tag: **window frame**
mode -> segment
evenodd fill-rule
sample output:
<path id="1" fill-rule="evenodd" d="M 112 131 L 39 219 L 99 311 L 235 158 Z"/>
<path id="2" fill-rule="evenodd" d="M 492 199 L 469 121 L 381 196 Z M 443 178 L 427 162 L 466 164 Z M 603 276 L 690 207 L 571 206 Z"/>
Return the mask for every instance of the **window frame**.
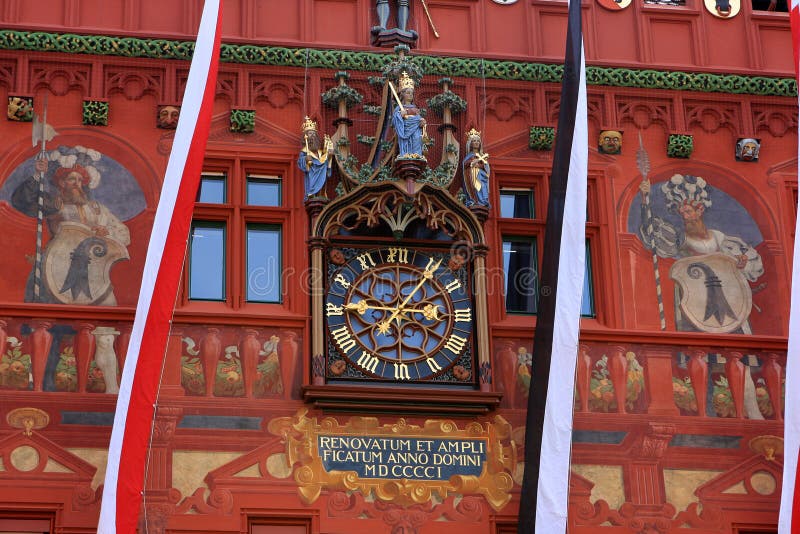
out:
<path id="1" fill-rule="evenodd" d="M 228 173 L 223 170 L 204 170 L 201 174 L 200 182 L 198 185 L 198 189 L 195 203 L 202 205 L 226 205 L 229 203 L 230 193 L 230 187 Z M 215 179 L 223 183 L 223 202 L 202 202 L 200 198 L 204 178 L 208 178 Z"/>
<path id="2" fill-rule="evenodd" d="M 510 311 L 506 308 L 505 279 L 502 244 L 509 238 L 535 238 L 537 245 L 537 273 L 541 273 L 541 265 L 544 243 L 551 163 L 545 165 L 521 169 L 517 166 L 508 166 L 497 163 L 493 166 L 494 176 L 494 192 L 495 205 L 499 206 L 501 190 L 530 190 L 534 192 L 533 199 L 534 219 L 502 218 L 498 210 L 494 213 L 495 227 L 495 240 L 498 250 L 491 254 L 488 287 L 490 291 L 499 293 L 500 298 L 491 298 L 489 305 L 493 315 L 499 319 L 499 325 L 512 328 L 527 328 L 535 325 L 537 314 Z M 591 262 L 590 287 L 592 292 L 593 316 L 582 315 L 580 320 L 602 325 L 608 318 L 604 308 L 609 302 L 598 300 L 607 289 L 606 284 L 601 287 L 597 284 L 608 272 L 605 262 L 609 261 L 609 251 L 600 250 L 599 243 L 611 243 L 606 235 L 608 231 L 606 220 L 607 200 L 603 184 L 605 179 L 601 171 L 590 169 L 587 184 L 587 206 L 586 241 L 588 245 L 587 261 Z M 491 264 L 496 265 L 501 277 L 492 276 Z"/>
<path id="3" fill-rule="evenodd" d="M 179 300 L 179 312 L 196 313 L 204 312 L 221 314 L 238 312 L 253 307 L 253 313 L 267 314 L 304 313 L 303 300 L 291 297 L 291 289 L 286 279 L 289 274 L 303 272 L 295 266 L 306 260 L 306 250 L 293 251 L 289 249 L 285 229 L 292 228 L 302 229 L 306 226 L 305 213 L 301 206 L 295 207 L 302 195 L 302 181 L 295 180 L 294 167 L 294 155 L 282 154 L 275 156 L 255 154 L 233 156 L 227 151 L 211 154 L 207 151 L 203 174 L 224 173 L 226 177 L 226 200 L 225 204 L 207 203 L 196 203 L 192 219 L 192 225 L 196 222 L 223 222 L 226 228 L 225 259 L 225 299 L 221 301 L 190 299 L 189 282 L 191 275 L 191 266 L 188 250 Z M 281 262 L 279 269 L 280 301 L 276 302 L 247 301 L 247 224 L 272 225 L 281 228 L 280 254 Z M 281 206 L 247 205 L 247 179 L 254 176 L 259 177 L 269 176 L 281 181 Z"/>
<path id="4" fill-rule="evenodd" d="M 499 200 L 497 204 L 499 207 L 499 218 L 502 219 L 530 220 L 535 220 L 537 216 L 536 201 L 536 191 L 534 187 L 521 188 L 519 187 L 501 187 L 499 190 Z M 512 194 L 517 193 L 529 193 L 529 208 L 531 215 L 530 217 L 504 217 L 502 213 L 502 197 L 510 193 Z"/>
<path id="5" fill-rule="evenodd" d="M 243 205 L 250 207 L 269 208 L 277 208 L 284 207 L 284 195 L 283 191 L 285 182 L 284 178 L 278 175 L 269 175 L 246 172 L 244 176 L 244 200 Z M 254 182 L 275 183 L 278 185 L 278 201 L 276 205 L 268 204 L 254 204 L 250 203 L 249 192 L 249 185 Z"/>

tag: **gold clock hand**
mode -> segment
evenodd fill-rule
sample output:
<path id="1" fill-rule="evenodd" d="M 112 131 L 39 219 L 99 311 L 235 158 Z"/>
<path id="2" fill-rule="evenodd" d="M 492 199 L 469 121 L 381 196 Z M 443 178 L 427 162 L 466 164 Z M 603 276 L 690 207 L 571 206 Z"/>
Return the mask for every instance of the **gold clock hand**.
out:
<path id="1" fill-rule="evenodd" d="M 378 306 L 368 305 L 364 299 L 356 303 L 351 303 L 345 304 L 345 309 L 357 311 L 361 316 L 368 310 L 372 310 L 393 311 L 397 308 L 393 307 Z"/>
<path id="2" fill-rule="evenodd" d="M 388 331 L 388 327 L 391 322 L 396 319 L 399 313 L 405 311 L 405 307 L 414 295 L 426 282 L 432 278 L 434 273 L 442 263 L 443 259 L 441 259 L 430 269 L 425 269 L 421 279 L 415 287 L 398 307 L 394 311 L 390 317 L 385 321 L 379 324 L 379 332 L 384 333 Z"/>
<path id="3" fill-rule="evenodd" d="M 428 304 L 422 308 L 403 308 L 400 312 L 400 314 L 409 313 L 421 313 L 428 319 L 433 319 L 438 320 L 439 305 Z M 364 300 L 357 303 L 345 304 L 345 309 L 357 311 L 361 316 L 368 310 L 394 311 L 398 308 L 393 307 L 375 306 L 364 304 Z"/>
<path id="4" fill-rule="evenodd" d="M 429 320 L 433 320 L 437 321 L 441 319 L 438 317 L 439 305 L 427 304 L 421 311 L 424 317 Z M 408 310 L 406 311 L 419 312 L 419 310 Z"/>

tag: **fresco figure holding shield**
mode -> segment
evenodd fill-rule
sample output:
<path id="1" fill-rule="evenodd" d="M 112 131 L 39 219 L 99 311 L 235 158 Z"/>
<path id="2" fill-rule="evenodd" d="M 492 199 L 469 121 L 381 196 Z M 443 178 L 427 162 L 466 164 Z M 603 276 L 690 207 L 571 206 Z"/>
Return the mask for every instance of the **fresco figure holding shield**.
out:
<path id="1" fill-rule="evenodd" d="M 678 227 L 659 217 L 647 218 L 643 208 L 639 234 L 643 243 L 661 257 L 677 258 L 678 262 L 671 268 L 670 276 L 677 281 L 676 287 L 683 292 L 688 290 L 686 276 L 693 280 L 699 279 L 703 290 L 694 295 L 677 294 L 676 325 L 678 329 L 722 333 L 740 332 L 751 333 L 748 321 L 752 303 L 749 282 L 756 282 L 764 273 L 762 259 L 758 252 L 742 239 L 706 226 L 704 215 L 712 203 L 706 181 L 700 177 L 676 174 L 661 185 L 668 212 L 679 215 L 683 225 Z M 642 193 L 649 196 L 651 183 L 643 181 L 640 186 Z M 720 286 L 713 281 L 713 277 L 720 278 Z M 707 267 L 696 266 L 699 262 Z"/>
<path id="2" fill-rule="evenodd" d="M 36 173 L 22 182 L 14 189 L 11 199 L 13 207 L 31 217 L 36 217 L 40 193 L 42 211 L 51 237 L 41 259 L 42 269 L 38 300 L 34 295 L 34 273 L 29 278 L 25 293 L 25 301 L 73 304 L 116 305 L 116 299 L 109 278 L 110 267 L 115 263 L 129 258 L 127 248 L 130 243 L 129 229 L 105 205 L 91 198 L 91 192 L 100 182 L 100 173 L 91 163 L 100 159 L 100 154 L 90 149 L 77 147 L 76 154 L 66 155 L 57 150 L 35 161 Z M 39 181 L 49 175 L 53 187 L 41 188 Z M 50 174 L 51 162 L 60 166 Z"/>
<path id="3" fill-rule="evenodd" d="M 677 259 L 668 272 L 675 284 L 675 322 L 677 330 L 716 333 L 753 333 L 748 319 L 753 308 L 751 282 L 756 282 L 764 273 L 762 258 L 755 248 L 741 238 L 706 225 L 706 212 L 712 206 L 711 189 L 703 178 L 687 175 L 675 174 L 659 188 L 663 194 L 667 213 L 678 216 L 682 225 L 674 224 L 664 218 L 652 214 L 648 218 L 647 205 L 643 203 L 638 233 L 643 244 L 659 257 Z M 743 362 L 748 364 L 746 369 L 745 408 L 749 419 L 763 419 L 756 402 L 755 389 L 750 373 L 750 366 L 758 366 L 756 356 L 748 355 Z M 649 197 L 651 190 L 649 181 L 645 180 L 638 186 L 644 198 Z M 724 362 L 718 355 L 708 354 L 710 365 Z"/>

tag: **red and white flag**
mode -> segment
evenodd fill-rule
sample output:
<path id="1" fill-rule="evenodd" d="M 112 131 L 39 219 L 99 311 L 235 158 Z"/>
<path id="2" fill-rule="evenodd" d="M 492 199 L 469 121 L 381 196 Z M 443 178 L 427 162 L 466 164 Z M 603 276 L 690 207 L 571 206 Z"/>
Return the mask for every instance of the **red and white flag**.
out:
<path id="1" fill-rule="evenodd" d="M 100 534 L 133 534 L 136 530 L 143 497 L 146 463 L 158 391 L 174 307 L 180 279 L 195 199 L 201 173 L 214 100 L 219 56 L 221 28 L 221 0 L 206 0 L 204 7 L 172 149 L 168 163 L 147 252 L 137 309 L 120 386 L 110 444 L 98 530 Z"/>
<path id="2" fill-rule="evenodd" d="M 796 213 L 796 221 L 791 293 L 785 391 L 784 467 L 779 526 L 779 534 L 800 534 L 800 475 L 798 459 L 800 452 L 800 204 Z M 790 15 L 796 76 L 799 71 L 800 61 L 800 0 L 792 0 Z M 798 150 L 798 162 L 800 162 L 800 144 Z"/>

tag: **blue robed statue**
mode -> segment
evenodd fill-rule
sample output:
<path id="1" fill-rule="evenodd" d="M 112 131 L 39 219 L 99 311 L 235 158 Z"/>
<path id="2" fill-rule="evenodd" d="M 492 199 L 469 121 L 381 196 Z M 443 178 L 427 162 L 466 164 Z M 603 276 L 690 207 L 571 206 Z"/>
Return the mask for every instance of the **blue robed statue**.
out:
<path id="1" fill-rule="evenodd" d="M 462 162 L 462 167 L 464 190 L 467 197 L 466 205 L 471 206 L 477 204 L 483 206 L 489 207 L 489 189 L 490 167 L 488 161 L 489 155 L 482 150 L 482 141 L 480 132 L 473 128 L 467 133 L 466 155 Z"/>
<path id="2" fill-rule="evenodd" d="M 396 95 L 398 102 L 393 114 L 392 123 L 396 134 L 398 149 L 398 157 L 403 158 L 414 155 L 419 158 L 423 157 L 423 140 L 425 133 L 426 121 L 420 114 L 419 110 L 413 102 L 414 98 L 415 86 L 413 79 L 404 71 L 399 79 L 398 88 Z"/>
<path id="3" fill-rule="evenodd" d="M 331 139 L 326 135 L 323 143 L 320 139 L 317 129 L 317 123 L 306 116 L 302 126 L 304 137 L 304 146 L 299 154 L 297 163 L 299 168 L 304 174 L 305 199 L 318 195 L 323 189 L 327 178 L 331 176 L 332 169 L 333 147 Z"/>

